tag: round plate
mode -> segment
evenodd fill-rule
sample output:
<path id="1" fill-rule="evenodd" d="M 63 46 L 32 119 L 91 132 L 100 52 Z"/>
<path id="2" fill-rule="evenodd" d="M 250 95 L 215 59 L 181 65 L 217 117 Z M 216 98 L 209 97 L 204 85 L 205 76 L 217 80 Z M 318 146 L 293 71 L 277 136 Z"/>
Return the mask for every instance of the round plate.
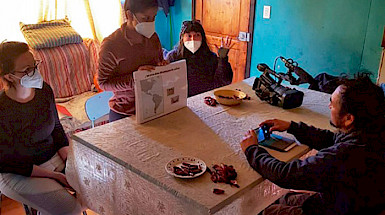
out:
<path id="1" fill-rule="evenodd" d="M 199 176 L 206 172 L 206 168 L 207 168 L 205 163 L 201 160 L 197 158 L 191 157 L 179 157 L 181 158 L 176 158 L 168 162 L 165 167 L 166 172 L 175 177 L 182 178 L 194 178 Z M 198 165 L 201 167 L 202 171 L 202 172 L 196 174 L 191 176 L 184 176 L 178 175 L 173 172 L 173 167 L 176 166 L 181 167 L 183 162 L 186 162 L 193 165 Z"/>

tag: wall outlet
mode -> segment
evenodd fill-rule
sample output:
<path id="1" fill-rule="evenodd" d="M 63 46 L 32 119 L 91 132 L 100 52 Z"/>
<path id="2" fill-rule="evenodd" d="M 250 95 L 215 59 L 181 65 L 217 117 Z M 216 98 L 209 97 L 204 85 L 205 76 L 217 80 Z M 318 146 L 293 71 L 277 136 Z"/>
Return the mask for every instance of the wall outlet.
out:
<path id="1" fill-rule="evenodd" d="M 263 18 L 266 19 L 270 19 L 271 7 L 272 6 L 265 5 L 263 8 Z"/>

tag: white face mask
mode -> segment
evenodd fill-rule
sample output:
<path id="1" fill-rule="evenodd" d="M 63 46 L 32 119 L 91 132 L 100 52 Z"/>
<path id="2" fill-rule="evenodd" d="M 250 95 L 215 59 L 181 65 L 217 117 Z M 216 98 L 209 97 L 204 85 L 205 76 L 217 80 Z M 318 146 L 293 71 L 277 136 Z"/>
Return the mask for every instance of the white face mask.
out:
<path id="1" fill-rule="evenodd" d="M 190 41 L 186 41 L 185 40 L 184 45 L 190 52 L 195 53 L 200 47 L 202 43 L 202 41 L 197 41 L 194 40 Z"/>
<path id="2" fill-rule="evenodd" d="M 135 15 L 133 15 L 136 20 L 138 23 L 135 27 L 136 31 L 140 34 L 148 38 L 152 38 L 151 37 L 155 32 L 155 21 L 151 22 L 139 22 Z"/>
<path id="3" fill-rule="evenodd" d="M 21 79 L 20 83 L 23 87 L 28 88 L 36 88 L 41 89 L 43 86 L 43 79 L 41 75 L 38 70 L 37 68 L 33 76 L 31 77 L 27 75 L 24 75 Z"/>

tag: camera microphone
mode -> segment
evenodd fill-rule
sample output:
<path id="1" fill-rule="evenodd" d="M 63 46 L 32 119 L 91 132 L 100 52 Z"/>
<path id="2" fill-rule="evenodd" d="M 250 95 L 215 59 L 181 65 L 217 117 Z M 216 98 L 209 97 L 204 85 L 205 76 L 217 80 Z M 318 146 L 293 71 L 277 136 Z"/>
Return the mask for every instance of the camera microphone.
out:
<path id="1" fill-rule="evenodd" d="M 281 56 L 279 57 L 281 60 L 285 65 L 285 66 L 291 70 L 295 70 L 294 69 L 293 61 L 290 59 L 288 59 L 288 60 Z"/>

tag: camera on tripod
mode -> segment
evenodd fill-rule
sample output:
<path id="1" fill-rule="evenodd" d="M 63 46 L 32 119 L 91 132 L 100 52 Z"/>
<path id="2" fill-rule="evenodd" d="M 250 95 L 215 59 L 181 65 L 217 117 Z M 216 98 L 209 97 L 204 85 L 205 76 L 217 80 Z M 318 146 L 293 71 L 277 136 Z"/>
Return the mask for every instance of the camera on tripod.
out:
<path id="1" fill-rule="evenodd" d="M 281 85 L 281 83 L 284 79 L 293 85 L 298 85 L 304 83 L 310 83 L 313 79 L 309 74 L 302 69 L 303 68 L 298 67 L 298 63 L 290 59 L 286 59 L 283 57 L 279 57 L 288 69 L 288 73 L 278 73 L 270 69 L 268 65 L 262 63 L 257 65 L 257 69 L 263 73 L 260 77 L 255 79 L 254 83 L 252 88 L 260 99 L 269 103 L 273 105 L 281 107 L 285 109 L 289 109 L 298 107 L 302 105 L 304 93 L 300 91 L 293 88 L 286 87 Z M 293 72 L 299 76 L 298 80 L 293 76 Z M 276 78 L 270 77 L 272 76 Z"/>

